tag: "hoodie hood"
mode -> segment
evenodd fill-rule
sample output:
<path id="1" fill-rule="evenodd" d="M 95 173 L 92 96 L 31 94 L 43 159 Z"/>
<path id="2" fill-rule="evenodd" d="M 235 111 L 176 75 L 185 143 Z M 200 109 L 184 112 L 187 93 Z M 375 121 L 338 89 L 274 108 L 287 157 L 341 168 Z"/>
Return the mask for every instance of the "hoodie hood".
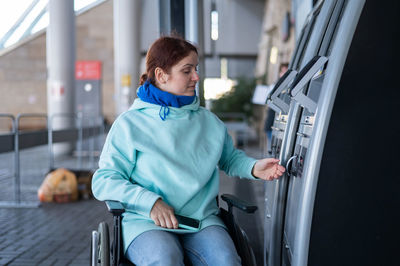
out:
<path id="1" fill-rule="evenodd" d="M 143 101 L 139 98 L 136 98 L 133 103 L 129 110 L 137 110 L 153 116 L 153 115 L 159 118 L 159 114 L 160 108 L 163 106 L 156 104 L 150 103 Z M 185 105 L 181 107 L 175 107 L 169 106 L 169 113 L 166 119 L 171 118 L 178 117 L 186 114 L 190 112 L 194 112 L 199 110 L 200 102 L 197 96 L 191 104 Z"/>

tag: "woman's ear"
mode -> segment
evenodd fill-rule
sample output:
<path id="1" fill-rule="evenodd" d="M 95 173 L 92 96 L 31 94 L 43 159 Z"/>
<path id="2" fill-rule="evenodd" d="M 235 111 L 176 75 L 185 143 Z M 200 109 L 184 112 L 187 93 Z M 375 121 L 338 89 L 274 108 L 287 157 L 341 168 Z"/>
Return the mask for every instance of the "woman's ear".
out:
<path id="1" fill-rule="evenodd" d="M 168 78 L 168 74 L 164 72 L 164 70 L 159 67 L 158 66 L 155 70 L 155 77 L 157 82 L 161 85 L 161 84 L 165 84 L 167 82 Z"/>

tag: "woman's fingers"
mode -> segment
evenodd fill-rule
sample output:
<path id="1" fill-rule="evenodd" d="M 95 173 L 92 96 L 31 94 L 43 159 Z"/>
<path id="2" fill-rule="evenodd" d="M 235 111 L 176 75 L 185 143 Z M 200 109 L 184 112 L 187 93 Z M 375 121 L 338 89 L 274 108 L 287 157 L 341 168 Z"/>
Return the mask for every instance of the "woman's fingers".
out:
<path id="1" fill-rule="evenodd" d="M 281 160 L 274 158 L 270 158 L 268 159 L 270 163 L 277 163 Z"/>
<path id="2" fill-rule="evenodd" d="M 166 227 L 166 223 L 164 217 L 160 217 L 159 221 L 160 219 L 160 226 L 165 228 Z"/>
<path id="3" fill-rule="evenodd" d="M 158 218 L 159 223 L 157 224 L 156 222 L 156 225 L 158 225 L 162 227 L 171 229 L 176 228 L 178 228 L 178 223 L 173 213 L 169 211 L 162 213 Z"/>
<path id="4" fill-rule="evenodd" d="M 174 209 L 160 199 L 158 199 L 155 203 L 151 211 L 150 216 L 156 225 L 166 228 L 170 228 L 170 229 L 178 227 L 178 223 L 174 215 Z"/>
<path id="5" fill-rule="evenodd" d="M 164 213 L 162 216 L 155 220 L 155 224 L 162 227 L 172 229 L 177 229 L 178 227 L 178 222 L 176 218 L 173 213 Z"/>
<path id="6" fill-rule="evenodd" d="M 266 180 L 270 181 L 276 179 L 277 179 L 281 176 L 282 176 L 285 170 L 285 168 L 277 164 L 276 164 L 269 175 L 267 176 Z"/>
<path id="7" fill-rule="evenodd" d="M 160 216 L 153 219 L 153 220 L 156 225 L 159 226 L 166 228 L 170 228 L 168 226 L 168 219 L 167 219 L 162 215 Z"/>
<path id="8" fill-rule="evenodd" d="M 171 219 L 171 215 L 174 215 L 170 213 L 165 213 L 164 215 L 165 227 L 171 229 L 173 228 L 173 224 Z"/>
<path id="9" fill-rule="evenodd" d="M 281 165 L 278 165 L 278 170 L 282 172 L 285 172 L 286 169 L 284 169 L 286 168 Z"/>
<path id="10" fill-rule="evenodd" d="M 153 220 L 155 224 L 164 228 L 173 228 L 173 224 L 170 217 L 173 215 L 173 211 L 168 208 L 169 209 L 164 209 L 158 212 L 153 219 Z"/>
<path id="11" fill-rule="evenodd" d="M 161 224 L 158 218 L 153 218 L 154 223 L 158 226 L 161 226 Z"/>
<path id="12" fill-rule="evenodd" d="M 178 221 L 173 213 L 170 217 L 171 219 L 172 224 L 172 228 L 177 229 L 179 225 Z"/>

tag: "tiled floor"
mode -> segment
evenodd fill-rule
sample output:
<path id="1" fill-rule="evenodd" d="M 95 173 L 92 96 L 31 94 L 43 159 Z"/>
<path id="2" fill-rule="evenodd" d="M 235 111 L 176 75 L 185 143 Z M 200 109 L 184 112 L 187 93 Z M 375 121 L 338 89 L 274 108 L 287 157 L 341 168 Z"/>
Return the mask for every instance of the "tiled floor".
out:
<path id="1" fill-rule="evenodd" d="M 0 265 L 85 265 L 89 265 L 91 230 L 96 229 L 99 223 L 104 220 L 111 224 L 111 216 L 107 212 L 104 204 L 95 200 L 84 200 L 75 203 L 59 204 L 45 204 L 38 208 L 0 208 Z"/>
<path id="2" fill-rule="evenodd" d="M 5 208 L 0 206 L 0 265 L 89 265 L 91 231 L 97 229 L 98 224 L 102 221 L 107 221 L 111 226 L 113 217 L 107 212 L 104 203 L 93 200 L 82 200 L 72 203 L 61 204 L 51 203 L 44 204 L 36 208 Z M 21 192 L 19 198 L 23 205 L 31 204 L 38 205 L 37 191 L 49 169 L 49 155 L 46 146 L 42 146 L 20 151 L 20 179 L 19 188 Z M 15 189 L 14 164 L 15 160 L 14 153 L 0 154 L 0 204 L 6 205 L 10 202 L 15 205 Z M 71 169 L 76 169 L 77 163 L 76 157 L 57 157 L 55 161 L 55 167 L 65 167 Z M 88 164 L 89 160 L 85 159 L 82 165 L 91 170 L 95 166 Z"/>

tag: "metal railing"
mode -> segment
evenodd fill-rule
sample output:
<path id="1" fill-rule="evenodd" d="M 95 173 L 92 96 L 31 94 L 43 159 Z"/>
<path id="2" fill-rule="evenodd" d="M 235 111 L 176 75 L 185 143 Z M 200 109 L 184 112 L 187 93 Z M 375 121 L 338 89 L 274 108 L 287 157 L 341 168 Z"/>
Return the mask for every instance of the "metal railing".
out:
<path id="1" fill-rule="evenodd" d="M 23 114 L 18 114 L 15 121 L 14 140 L 14 153 L 15 157 L 14 164 L 14 204 L 10 203 L 12 207 L 36 207 L 40 204 L 37 202 L 21 202 L 21 191 L 20 186 L 21 188 L 20 167 L 20 150 L 19 145 L 20 139 L 20 134 L 19 125 L 21 118 L 27 117 L 42 118 L 46 119 L 48 125 L 48 119 L 46 114 L 27 113 Z"/>
<path id="2" fill-rule="evenodd" d="M 0 134 L 0 153 L 9 152 L 14 152 L 14 180 L 13 184 L 14 188 L 14 197 L 13 201 L 0 201 L 0 207 L 23 207 L 27 208 L 40 206 L 40 202 L 27 202 L 21 201 L 20 150 L 32 147 L 44 145 L 48 144 L 49 170 L 54 169 L 54 155 L 53 144 L 57 142 L 77 141 L 77 166 L 80 170 L 82 166 L 82 158 L 84 154 L 83 149 L 83 139 L 89 139 L 89 149 L 87 153 L 89 157 L 89 166 L 94 167 L 95 145 L 95 137 L 105 133 L 105 128 L 102 116 L 96 116 L 84 117 L 79 114 L 72 113 L 56 114 L 49 117 L 45 114 L 35 113 L 18 114 L 16 118 L 10 114 L 0 114 L 0 118 L 3 117 L 10 119 L 12 124 L 11 129 L 7 134 Z M 21 118 L 41 118 L 46 120 L 47 130 L 20 131 L 20 124 Z M 55 130 L 53 127 L 55 118 L 68 118 L 73 120 L 74 125 L 70 127 Z M 87 120 L 87 124 L 83 122 Z"/>
<path id="3" fill-rule="evenodd" d="M 81 123 L 80 124 L 78 118 L 80 117 L 76 114 L 72 113 L 59 113 L 61 114 L 56 114 L 52 115 L 49 121 L 48 126 L 48 142 L 49 164 L 49 169 L 53 169 L 54 167 L 54 160 L 53 139 L 53 123 L 55 118 L 72 118 L 75 125 L 76 120 L 77 122 L 78 120 L 78 140 L 77 147 L 78 151 L 81 151 L 82 147 L 83 135 L 83 131 Z M 81 168 L 82 164 L 81 159 L 81 157 L 78 157 L 78 168 Z M 73 134 L 76 129 L 74 128 L 73 128 L 69 130 Z M 63 129 L 64 132 L 67 129 Z"/>

